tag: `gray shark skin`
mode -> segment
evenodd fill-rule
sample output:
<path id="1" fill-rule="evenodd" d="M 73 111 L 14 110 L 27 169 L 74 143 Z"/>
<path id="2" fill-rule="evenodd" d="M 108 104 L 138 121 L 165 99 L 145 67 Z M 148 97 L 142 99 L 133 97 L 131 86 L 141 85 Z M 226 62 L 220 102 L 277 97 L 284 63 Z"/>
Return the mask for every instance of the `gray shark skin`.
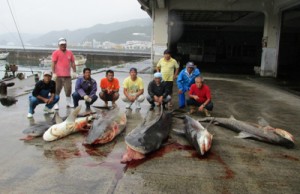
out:
<path id="1" fill-rule="evenodd" d="M 36 137 L 42 136 L 49 127 L 53 125 L 54 124 L 49 124 L 46 122 L 40 122 L 42 123 L 38 123 L 23 130 L 23 133 L 29 136 Z"/>
<path id="2" fill-rule="evenodd" d="M 104 144 L 110 142 L 126 128 L 127 119 L 125 113 L 121 112 L 119 108 L 117 108 L 107 112 L 107 114 L 102 117 L 100 117 L 94 121 L 92 125 L 88 135 L 85 141 L 85 144 L 90 144 L 88 145 L 95 144 Z"/>
<path id="3" fill-rule="evenodd" d="M 126 162 L 130 161 L 134 159 L 135 160 L 144 158 L 144 155 L 159 149 L 163 143 L 168 137 L 171 129 L 172 117 L 172 112 L 164 112 L 161 107 L 160 113 L 155 119 L 149 122 L 144 122 L 131 131 L 125 138 L 125 142 L 127 146 L 127 152 L 123 156 L 122 162 Z"/>

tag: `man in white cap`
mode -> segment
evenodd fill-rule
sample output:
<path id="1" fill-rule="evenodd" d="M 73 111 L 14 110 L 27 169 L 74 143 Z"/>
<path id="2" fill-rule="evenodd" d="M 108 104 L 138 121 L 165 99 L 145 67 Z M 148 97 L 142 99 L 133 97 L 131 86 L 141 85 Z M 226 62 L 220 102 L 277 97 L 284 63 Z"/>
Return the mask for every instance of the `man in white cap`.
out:
<path id="1" fill-rule="evenodd" d="M 162 75 L 160 72 L 156 72 L 154 75 L 154 77 L 153 81 L 150 82 L 148 86 L 148 93 L 149 95 L 147 97 L 148 102 L 151 104 L 150 110 L 153 110 L 155 106 L 155 104 L 156 102 L 158 107 L 159 106 L 162 104 L 164 109 L 165 109 L 165 104 L 166 104 L 171 100 L 171 96 L 169 94 L 169 88 L 166 83 L 162 79 Z"/>
<path id="2" fill-rule="evenodd" d="M 54 111 L 50 109 L 59 101 L 59 96 L 55 95 L 55 91 L 56 85 L 55 81 L 51 80 L 52 74 L 49 70 L 44 72 L 43 80 L 38 81 L 35 86 L 31 96 L 29 96 L 29 111 L 27 116 L 28 118 L 32 118 L 34 113 L 34 110 L 38 104 L 45 103 L 44 112 L 47 113 L 54 113 Z"/>
<path id="3" fill-rule="evenodd" d="M 76 69 L 74 56 L 72 52 L 72 51 L 66 49 L 67 47 L 67 42 L 65 38 L 60 38 L 58 42 L 59 48 L 60 49 L 58 49 L 52 53 L 52 66 L 53 78 L 56 82 L 56 95 L 60 95 L 60 93 L 63 86 L 66 96 L 67 107 L 74 107 L 74 106 L 71 100 L 71 93 L 72 85 L 71 78 L 77 78 Z M 57 103 L 54 108 L 55 109 L 59 109 L 59 105 Z M 71 74 L 71 69 L 73 70 Z"/>

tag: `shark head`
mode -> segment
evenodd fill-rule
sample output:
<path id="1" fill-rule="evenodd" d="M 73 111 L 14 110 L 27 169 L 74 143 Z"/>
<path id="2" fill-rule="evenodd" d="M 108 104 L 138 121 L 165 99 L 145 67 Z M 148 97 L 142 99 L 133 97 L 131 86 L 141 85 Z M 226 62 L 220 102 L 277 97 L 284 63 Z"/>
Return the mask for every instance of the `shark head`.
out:
<path id="1" fill-rule="evenodd" d="M 202 155 L 203 155 L 207 152 L 208 152 L 211 147 L 212 143 L 213 135 L 211 134 L 206 130 L 205 129 L 202 133 L 198 133 L 197 136 L 197 142 L 199 146 L 201 154 Z"/>
<path id="2" fill-rule="evenodd" d="M 275 129 L 275 133 L 283 138 L 284 138 L 286 146 L 289 147 L 293 147 L 295 142 L 295 140 L 293 136 L 293 135 L 288 132 L 284 130 L 279 128 L 275 128 L 274 131 Z"/>
<path id="3" fill-rule="evenodd" d="M 92 125 L 88 135 L 86 139 L 86 143 L 89 144 L 102 144 L 107 143 L 111 141 L 119 134 L 122 127 L 121 126 L 126 124 L 127 121 L 125 113 L 122 113 L 117 110 L 118 111 L 112 112 L 108 116 L 108 118 L 99 118 L 98 120 L 94 121 Z"/>

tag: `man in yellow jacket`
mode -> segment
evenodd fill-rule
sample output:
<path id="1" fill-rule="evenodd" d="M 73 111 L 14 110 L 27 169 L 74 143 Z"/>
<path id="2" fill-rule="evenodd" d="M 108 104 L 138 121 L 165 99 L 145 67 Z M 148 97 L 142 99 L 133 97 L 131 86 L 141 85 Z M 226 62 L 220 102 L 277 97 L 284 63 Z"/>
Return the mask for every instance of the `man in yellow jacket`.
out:
<path id="1" fill-rule="evenodd" d="M 157 71 L 162 73 L 162 77 L 163 79 L 166 83 L 169 93 L 168 95 L 172 96 L 173 88 L 173 81 L 176 80 L 178 74 L 179 68 L 179 66 L 176 60 L 171 57 L 170 49 L 169 51 L 168 49 L 164 51 L 164 57 L 160 59 L 157 65 Z M 170 101 L 169 106 L 172 106 L 172 104 Z"/>

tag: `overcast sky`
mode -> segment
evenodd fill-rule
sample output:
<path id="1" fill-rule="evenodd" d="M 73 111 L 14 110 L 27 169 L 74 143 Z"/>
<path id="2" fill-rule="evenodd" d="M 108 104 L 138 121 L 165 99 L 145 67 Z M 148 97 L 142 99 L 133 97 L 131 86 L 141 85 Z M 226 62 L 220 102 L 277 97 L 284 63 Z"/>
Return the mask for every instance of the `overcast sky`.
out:
<path id="1" fill-rule="evenodd" d="M 92 26 L 103 22 L 104 24 L 118 21 L 124 21 L 137 18 L 145 18 L 149 17 L 146 13 L 140 9 L 140 5 L 137 0 L 9 0 L 13 13 L 21 33 L 45 33 L 50 31 L 67 29 L 72 30 Z M 16 32 L 16 29 L 8 7 L 7 0 L 0 0 L 0 34 L 11 32 Z"/>

